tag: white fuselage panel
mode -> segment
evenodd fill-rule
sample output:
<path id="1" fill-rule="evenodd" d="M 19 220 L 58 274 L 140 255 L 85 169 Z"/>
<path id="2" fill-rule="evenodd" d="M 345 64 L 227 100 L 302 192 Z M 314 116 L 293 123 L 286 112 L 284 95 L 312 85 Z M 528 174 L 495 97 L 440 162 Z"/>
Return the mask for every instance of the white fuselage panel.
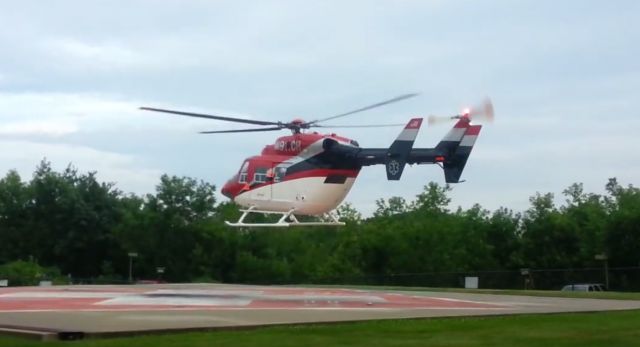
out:
<path id="1" fill-rule="evenodd" d="M 287 181 L 279 182 L 250 190 L 235 197 L 234 201 L 240 205 L 247 208 L 253 206 L 258 210 L 265 210 L 277 212 L 285 212 L 295 209 L 295 214 L 306 215 L 321 215 L 333 210 L 343 201 L 355 182 L 355 178 L 347 178 L 344 184 L 324 183 L 326 177 L 306 177 Z"/>

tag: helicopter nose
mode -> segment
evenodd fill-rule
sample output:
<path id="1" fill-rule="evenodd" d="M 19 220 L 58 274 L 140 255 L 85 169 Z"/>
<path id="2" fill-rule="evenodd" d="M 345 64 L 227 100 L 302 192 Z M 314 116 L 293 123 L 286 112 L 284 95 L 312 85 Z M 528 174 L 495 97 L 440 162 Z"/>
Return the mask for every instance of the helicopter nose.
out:
<path id="1" fill-rule="evenodd" d="M 237 175 L 227 181 L 224 185 L 221 190 L 221 193 L 226 197 L 232 200 L 236 194 L 238 189 L 237 179 Z"/>
<path id="2" fill-rule="evenodd" d="M 233 199 L 233 196 L 230 190 L 230 186 L 229 182 L 225 184 L 221 190 L 221 193 L 226 197 L 230 199 Z"/>

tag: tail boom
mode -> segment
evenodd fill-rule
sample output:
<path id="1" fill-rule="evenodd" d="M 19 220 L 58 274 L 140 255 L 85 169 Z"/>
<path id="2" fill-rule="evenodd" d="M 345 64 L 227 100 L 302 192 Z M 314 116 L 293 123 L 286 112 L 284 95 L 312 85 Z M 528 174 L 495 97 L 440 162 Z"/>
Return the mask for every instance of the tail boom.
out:
<path id="1" fill-rule="evenodd" d="M 406 164 L 438 164 L 443 168 L 446 183 L 459 183 L 461 175 L 482 127 L 481 125 L 471 125 L 469 119 L 465 117 L 458 121 L 455 125 L 434 148 L 412 148 L 413 144 L 423 119 L 412 119 L 389 148 L 357 148 L 337 145 L 330 149 L 332 152 L 339 153 L 346 159 L 358 161 L 358 166 L 385 165 L 388 180 L 399 180 Z"/>
<path id="2" fill-rule="evenodd" d="M 481 125 L 471 125 L 467 118 L 462 118 L 456 124 L 445 136 L 438 144 L 435 148 L 425 148 L 413 149 L 406 163 L 413 164 L 440 164 L 444 171 L 445 179 L 446 183 L 461 183 L 460 178 L 475 143 L 482 127 Z"/>

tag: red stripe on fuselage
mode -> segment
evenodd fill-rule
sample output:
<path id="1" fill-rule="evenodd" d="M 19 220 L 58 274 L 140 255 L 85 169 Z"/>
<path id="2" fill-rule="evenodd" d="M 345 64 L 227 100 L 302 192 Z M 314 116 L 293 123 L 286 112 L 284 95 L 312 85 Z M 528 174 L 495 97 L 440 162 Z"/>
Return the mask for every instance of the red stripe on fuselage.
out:
<path id="1" fill-rule="evenodd" d="M 330 175 L 340 175 L 345 176 L 351 178 L 355 178 L 359 175 L 359 170 L 330 169 L 313 169 L 295 173 L 290 175 L 286 175 L 282 181 L 276 182 L 268 182 L 252 185 L 249 190 L 244 190 L 238 193 L 236 196 L 253 190 L 259 188 L 274 184 L 298 179 L 314 177 L 326 177 Z"/>
<path id="2" fill-rule="evenodd" d="M 283 181 L 287 181 L 297 179 L 311 177 L 326 177 L 330 175 L 340 175 L 352 178 L 356 178 L 359 173 L 359 170 L 330 169 L 313 169 L 295 173 L 290 175 L 286 175 Z"/>

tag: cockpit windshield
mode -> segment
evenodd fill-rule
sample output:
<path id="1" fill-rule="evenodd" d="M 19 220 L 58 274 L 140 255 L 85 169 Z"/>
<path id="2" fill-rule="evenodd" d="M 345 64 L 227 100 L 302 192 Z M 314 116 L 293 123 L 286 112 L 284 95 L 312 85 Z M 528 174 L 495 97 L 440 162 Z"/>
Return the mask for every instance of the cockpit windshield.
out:
<path id="1" fill-rule="evenodd" d="M 239 183 L 247 183 L 247 178 L 249 165 L 249 161 L 245 161 L 242 166 L 239 173 L 238 180 Z"/>

